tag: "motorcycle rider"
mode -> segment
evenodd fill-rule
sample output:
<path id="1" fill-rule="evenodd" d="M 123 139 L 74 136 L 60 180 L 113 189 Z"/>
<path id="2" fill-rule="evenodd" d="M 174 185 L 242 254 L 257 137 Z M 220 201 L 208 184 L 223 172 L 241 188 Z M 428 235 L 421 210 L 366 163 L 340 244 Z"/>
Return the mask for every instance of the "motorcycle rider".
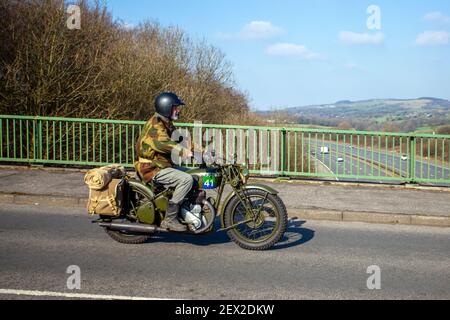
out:
<path id="1" fill-rule="evenodd" d="M 145 124 L 136 145 L 139 160 L 136 164 L 136 169 L 146 183 L 153 181 L 164 186 L 166 188 L 173 187 L 175 188 L 172 199 L 169 202 L 165 218 L 161 224 L 161 228 L 167 229 L 172 231 L 181 232 L 186 231 L 187 227 L 179 222 L 178 217 L 181 205 L 185 197 L 191 189 L 193 185 L 193 180 L 192 176 L 184 172 L 174 168 L 171 155 L 173 150 L 185 157 L 192 157 L 192 151 L 182 147 L 180 143 L 171 140 L 171 135 L 176 129 L 172 121 L 176 120 L 180 117 L 181 107 L 186 104 L 174 93 L 170 92 L 162 92 L 155 100 L 154 104 L 156 112 Z"/>

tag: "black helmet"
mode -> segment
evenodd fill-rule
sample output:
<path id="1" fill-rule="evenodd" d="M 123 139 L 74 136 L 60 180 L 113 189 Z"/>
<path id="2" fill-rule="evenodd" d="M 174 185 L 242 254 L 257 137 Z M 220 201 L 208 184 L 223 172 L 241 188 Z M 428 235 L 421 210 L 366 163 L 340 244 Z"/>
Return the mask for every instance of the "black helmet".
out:
<path id="1" fill-rule="evenodd" d="M 171 92 L 164 92 L 157 96 L 155 100 L 155 108 L 156 112 L 165 117 L 169 119 L 171 118 L 172 113 L 172 109 L 174 106 L 178 106 L 185 105 L 185 103 L 175 94 Z"/>

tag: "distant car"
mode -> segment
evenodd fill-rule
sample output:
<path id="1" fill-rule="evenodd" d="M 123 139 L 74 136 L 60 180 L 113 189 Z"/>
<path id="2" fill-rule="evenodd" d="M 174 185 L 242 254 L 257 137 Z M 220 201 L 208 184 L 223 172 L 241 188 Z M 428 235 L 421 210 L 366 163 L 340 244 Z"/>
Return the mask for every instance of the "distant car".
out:
<path id="1" fill-rule="evenodd" d="M 342 157 L 338 157 L 337 160 L 339 162 L 344 162 L 344 159 Z"/>
<path id="2" fill-rule="evenodd" d="M 401 158 L 402 161 L 407 161 L 408 159 L 409 158 L 405 155 L 401 156 Z"/>
<path id="3" fill-rule="evenodd" d="M 320 148 L 320 152 L 323 154 L 329 154 L 329 147 L 327 146 L 322 147 Z"/>

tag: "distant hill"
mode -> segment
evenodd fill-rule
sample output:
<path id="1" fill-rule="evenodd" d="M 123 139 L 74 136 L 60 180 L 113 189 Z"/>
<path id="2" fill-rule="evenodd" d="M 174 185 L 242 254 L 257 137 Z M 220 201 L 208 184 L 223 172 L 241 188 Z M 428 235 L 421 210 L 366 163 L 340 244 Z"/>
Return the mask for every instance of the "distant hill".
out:
<path id="1" fill-rule="evenodd" d="M 423 126 L 429 126 L 446 124 L 450 124 L 450 101 L 443 99 L 428 97 L 424 97 L 416 99 L 376 99 L 357 101 L 342 100 L 332 104 L 313 105 L 294 107 L 273 111 L 260 112 L 260 114 L 269 119 L 273 117 L 282 114 L 288 119 L 288 122 L 310 124 L 334 126 L 338 126 L 344 122 L 348 125 L 358 129 L 379 129 L 388 122 L 391 125 L 397 125 L 401 131 L 411 131 Z"/>

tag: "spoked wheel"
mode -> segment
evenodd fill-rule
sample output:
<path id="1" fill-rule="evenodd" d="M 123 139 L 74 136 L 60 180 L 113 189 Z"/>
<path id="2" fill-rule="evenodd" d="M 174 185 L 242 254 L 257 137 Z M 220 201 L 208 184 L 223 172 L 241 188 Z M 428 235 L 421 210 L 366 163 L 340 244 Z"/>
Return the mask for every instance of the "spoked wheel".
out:
<path id="1" fill-rule="evenodd" d="M 251 212 L 247 212 L 246 208 L 237 195 L 232 198 L 226 208 L 224 215 L 225 228 L 232 227 L 228 232 L 230 239 L 243 248 L 249 250 L 267 250 L 277 243 L 282 237 L 286 230 L 287 224 L 287 214 L 286 209 L 282 201 L 277 195 L 273 195 L 258 189 L 251 189 L 244 192 L 245 196 L 248 200 L 248 204 L 252 207 Z"/>
<path id="2" fill-rule="evenodd" d="M 141 244 L 147 242 L 152 236 L 152 234 L 140 234 L 124 231 L 112 230 L 108 228 L 105 228 L 105 232 L 113 239 L 118 242 L 125 244 Z M 142 205 L 150 201 L 151 201 L 141 190 L 135 189 L 131 185 L 130 200 L 129 198 L 131 210 L 135 210 L 132 208 L 137 208 Z M 131 222 L 130 219 L 124 218 L 122 220 L 118 219 L 115 219 L 114 222 Z M 133 223 L 138 223 L 136 219 Z M 131 207 L 131 203 L 133 204 Z"/>
<path id="3" fill-rule="evenodd" d="M 110 230 L 112 229 L 106 228 L 105 227 L 105 232 L 113 239 L 118 242 L 125 244 L 141 244 L 146 242 L 153 236 L 150 234 L 142 234 L 128 233 L 124 231 Z"/>

